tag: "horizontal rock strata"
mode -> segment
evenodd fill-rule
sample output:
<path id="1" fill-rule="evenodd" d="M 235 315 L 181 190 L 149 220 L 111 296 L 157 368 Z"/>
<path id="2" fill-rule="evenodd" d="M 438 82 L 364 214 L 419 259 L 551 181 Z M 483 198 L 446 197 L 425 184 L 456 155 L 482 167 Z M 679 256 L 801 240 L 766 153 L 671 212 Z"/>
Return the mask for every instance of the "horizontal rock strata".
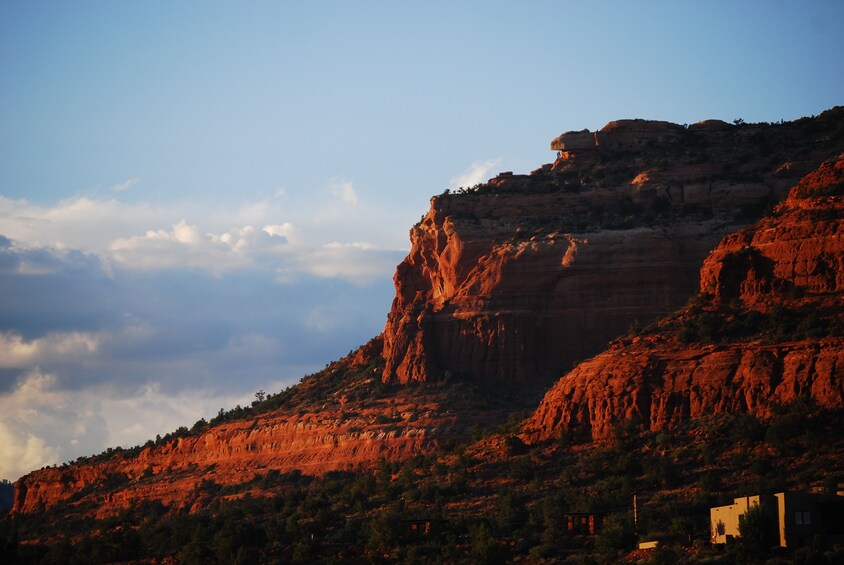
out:
<path id="1" fill-rule="evenodd" d="M 746 412 L 766 418 L 775 407 L 799 399 L 810 399 L 821 407 L 844 408 L 844 268 L 844 155 L 823 164 L 799 183 L 771 217 L 763 219 L 752 228 L 727 237 L 710 253 L 701 270 L 700 304 L 687 308 L 677 318 L 664 322 L 656 332 L 616 343 L 607 351 L 579 365 L 555 383 L 523 430 L 529 441 L 547 440 L 570 434 L 591 439 L 608 439 L 618 424 L 628 418 L 652 430 L 663 430 L 706 414 Z M 715 322 L 713 331 L 724 335 L 737 316 L 758 321 L 765 331 L 760 335 L 754 334 L 722 343 L 682 343 L 677 337 L 681 327 L 693 327 L 704 316 Z M 717 316 L 728 306 L 729 316 Z"/>

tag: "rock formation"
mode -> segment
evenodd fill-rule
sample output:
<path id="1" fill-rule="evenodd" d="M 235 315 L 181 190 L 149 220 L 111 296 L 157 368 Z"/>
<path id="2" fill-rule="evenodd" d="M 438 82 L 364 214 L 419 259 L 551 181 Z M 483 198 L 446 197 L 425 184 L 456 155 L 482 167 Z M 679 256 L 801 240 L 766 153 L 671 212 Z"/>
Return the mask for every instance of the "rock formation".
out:
<path id="1" fill-rule="evenodd" d="M 395 274 L 396 296 L 383 334 L 353 355 L 246 410 L 235 411 L 146 446 L 110 452 L 56 468 L 38 470 L 17 481 L 13 512 L 26 513 L 60 504 L 101 516 L 139 501 L 158 500 L 186 510 L 202 507 L 208 487 L 240 485 L 236 497 L 261 488 L 252 483 L 269 471 L 314 473 L 375 467 L 382 458 L 401 459 L 436 448 L 443 440 L 468 439 L 472 427 L 498 425 L 515 409 L 526 407 L 534 391 L 567 371 L 575 360 L 596 354 L 637 320 L 642 323 L 670 312 L 703 285 L 715 304 L 740 302 L 763 316 L 766 292 L 797 296 L 809 307 L 825 295 L 840 310 L 841 250 L 824 237 L 840 229 L 840 223 L 776 223 L 794 213 L 840 214 L 840 208 L 815 208 L 819 194 L 810 178 L 797 188 L 772 226 L 726 238 L 698 276 L 701 261 L 723 236 L 753 222 L 807 172 L 844 148 L 844 109 L 780 125 L 732 125 L 711 121 L 687 127 L 640 120 L 614 121 L 598 132 L 566 133 L 552 143 L 560 157 L 528 175 L 502 174 L 485 184 L 432 198 L 430 211 L 411 231 L 412 249 Z M 551 390 L 525 430 L 530 440 L 551 437 L 562 429 L 584 429 L 589 437 L 603 438 L 618 420 L 633 415 L 657 428 L 706 410 L 763 409 L 807 389 L 821 402 L 841 402 L 841 338 L 829 333 L 828 311 L 821 312 L 824 335 L 810 339 L 747 344 L 681 343 L 675 338 L 646 336 L 579 365 Z"/>
<path id="2" fill-rule="evenodd" d="M 17 483 L 14 511 L 24 513 L 50 506 L 85 492 L 85 502 L 101 505 L 100 515 L 116 512 L 134 502 L 152 499 L 187 510 L 197 502 L 196 490 L 201 481 L 210 481 L 217 485 L 240 484 L 252 480 L 260 470 L 274 469 L 286 472 L 297 469 L 307 474 L 322 474 L 327 471 L 369 469 L 382 458 L 403 459 L 414 453 L 429 450 L 437 429 L 434 424 L 447 425 L 447 421 L 437 420 L 409 425 L 379 424 L 374 421 L 363 427 L 363 421 L 339 422 L 336 414 L 310 414 L 296 416 L 273 414 L 216 426 L 200 434 L 176 439 L 159 446 L 146 447 L 136 456 L 125 458 L 119 453 L 104 461 L 76 464 L 68 468 L 49 468 L 22 478 Z"/>
<path id="3" fill-rule="evenodd" d="M 605 352 L 577 366 L 554 385 L 525 426 L 523 435 L 532 442 L 572 435 L 599 440 L 611 437 L 616 426 L 628 419 L 652 430 L 663 430 L 693 418 L 715 413 L 748 412 L 766 418 L 776 406 L 802 398 L 828 408 L 844 408 L 844 187 L 844 153 L 805 177 L 771 215 L 751 228 L 727 237 L 710 253 L 701 270 L 700 294 L 696 302 L 642 335 L 617 341 Z"/>
<path id="4" fill-rule="evenodd" d="M 612 122 L 597 132 L 568 132 L 552 141 L 551 148 L 560 151 L 557 161 L 528 175 L 501 174 L 484 185 L 432 198 L 430 211 L 411 231 L 412 249 L 395 274 L 396 295 L 384 332 L 384 381 L 406 383 L 455 374 L 478 380 L 535 382 L 558 377 L 577 360 L 593 355 L 636 322 L 645 323 L 682 305 L 697 290 L 699 264 L 721 237 L 750 223 L 781 199 L 801 176 L 841 149 L 844 109 L 833 109 L 816 118 L 775 125 L 733 125 L 711 120 L 686 127 L 666 122 L 627 120 Z"/>
<path id="5" fill-rule="evenodd" d="M 116 450 L 59 467 L 47 468 L 28 474 L 17 481 L 13 512 L 30 513 L 64 502 L 70 506 L 93 507 L 98 516 L 111 515 L 132 504 L 147 500 L 160 500 L 166 505 L 185 510 L 202 507 L 202 484 L 219 486 L 247 484 L 270 470 L 283 473 L 295 471 L 318 476 L 330 471 L 354 471 L 374 469 L 382 459 L 400 460 L 435 449 L 443 439 L 468 440 L 474 427 L 495 425 L 505 420 L 510 406 L 478 401 L 459 383 L 444 383 L 421 390 L 405 387 L 393 390 L 380 384 L 380 368 L 373 369 L 369 356 L 378 351 L 378 340 L 373 340 L 352 356 L 332 364 L 291 389 L 268 398 L 251 409 L 233 411 L 198 427 L 131 450 Z"/>

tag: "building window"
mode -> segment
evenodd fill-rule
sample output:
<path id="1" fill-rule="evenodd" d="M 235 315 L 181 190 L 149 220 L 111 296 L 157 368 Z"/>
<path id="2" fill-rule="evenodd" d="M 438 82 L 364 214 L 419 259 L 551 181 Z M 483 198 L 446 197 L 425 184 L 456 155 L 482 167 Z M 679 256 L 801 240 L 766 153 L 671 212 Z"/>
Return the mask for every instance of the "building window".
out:
<path id="1" fill-rule="evenodd" d="M 806 525 L 811 525 L 811 513 L 807 511 L 803 513 L 803 524 Z"/>
<path id="2" fill-rule="evenodd" d="M 795 524 L 800 525 L 804 524 L 803 523 L 803 519 L 802 518 L 803 514 L 801 511 L 797 511 L 796 513 L 795 511 Z"/>

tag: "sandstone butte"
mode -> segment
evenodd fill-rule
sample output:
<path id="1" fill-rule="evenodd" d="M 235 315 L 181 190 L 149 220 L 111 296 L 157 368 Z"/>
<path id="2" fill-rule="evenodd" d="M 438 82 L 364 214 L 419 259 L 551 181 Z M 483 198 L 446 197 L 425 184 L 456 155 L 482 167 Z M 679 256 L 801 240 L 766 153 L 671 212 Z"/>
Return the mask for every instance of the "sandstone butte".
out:
<path id="1" fill-rule="evenodd" d="M 412 250 L 394 274 L 396 294 L 384 332 L 384 380 L 405 383 L 438 377 L 446 372 L 482 381 L 532 381 L 557 378 L 578 361 L 600 352 L 611 339 L 625 333 L 633 322 L 648 322 L 681 306 L 697 290 L 699 265 L 722 237 L 752 222 L 786 195 L 787 190 L 822 161 L 841 150 L 842 107 L 817 117 L 779 125 L 735 126 L 712 120 L 686 127 L 665 122 L 626 120 L 612 122 L 597 132 L 569 132 L 552 141 L 551 148 L 559 151 L 558 160 L 527 175 L 503 174 L 466 194 L 446 194 L 432 198 L 430 211 L 411 231 Z"/>
<path id="2" fill-rule="evenodd" d="M 466 439 L 472 425 L 498 423 L 517 405 L 512 386 L 541 390 L 563 375 L 524 428 L 530 442 L 553 436 L 566 427 L 584 429 L 592 438 L 603 438 L 615 421 L 635 415 L 656 429 L 709 409 L 762 411 L 774 399 L 791 397 L 774 375 L 793 374 L 791 396 L 801 393 L 804 386 L 829 388 L 818 400 L 840 403 L 840 342 L 816 340 L 784 345 L 694 346 L 650 337 L 635 346 L 618 345 L 569 371 L 575 361 L 597 354 L 635 322 L 647 323 L 680 307 L 703 284 L 717 294 L 733 271 L 717 266 L 718 250 L 709 257 L 699 278 L 700 264 L 724 237 L 749 225 L 780 200 L 805 175 L 844 150 L 844 107 L 817 116 L 780 124 L 729 124 L 712 120 L 687 126 L 640 120 L 613 121 L 598 132 L 567 132 L 551 143 L 559 158 L 526 176 L 503 173 L 484 184 L 431 198 L 431 209 L 411 231 L 412 249 L 395 273 L 396 296 L 383 333 L 352 356 L 337 362 L 282 394 L 299 398 L 312 389 L 308 402 L 293 401 L 205 427 L 179 437 L 31 473 L 17 480 L 13 512 L 35 512 L 63 501 L 70 506 L 86 505 L 101 517 L 140 500 L 157 500 L 188 510 L 202 507 L 201 481 L 238 485 L 269 469 L 319 474 L 334 470 L 374 468 L 380 459 L 403 459 L 453 438 Z M 788 235 L 811 226 L 782 226 L 780 232 L 745 231 L 723 241 L 720 251 L 759 232 L 761 256 L 778 245 L 787 247 Z M 751 269 L 739 287 L 747 304 L 765 304 L 765 291 L 779 280 Z M 464 388 L 458 395 L 441 382 L 471 383 L 501 397 L 499 405 L 473 404 Z M 801 280 L 807 291 L 806 304 L 815 298 L 815 286 Z M 773 367 L 770 378 L 757 377 L 757 367 Z M 841 246 L 817 259 L 827 266 Z M 814 247 L 797 245 L 807 262 Z M 665 372 L 675 359 L 686 371 Z M 788 268 L 806 270 L 808 263 L 795 263 Z M 427 383 L 428 388 L 402 386 L 414 382 Z M 373 394 L 378 386 L 389 386 L 388 393 Z M 728 254 L 719 263 L 731 266 Z M 759 300 L 749 298 L 755 287 Z"/>
<path id="3" fill-rule="evenodd" d="M 572 434 L 597 440 L 609 438 L 620 421 L 630 420 L 651 431 L 670 429 L 678 423 L 710 414 L 746 412 L 765 417 L 776 407 L 802 397 L 826 408 L 844 408 L 844 259 L 844 153 L 805 177 L 771 215 L 748 229 L 726 236 L 702 263 L 698 301 L 661 322 L 654 331 L 616 341 L 608 350 L 576 367 L 553 386 L 523 429 L 523 438 L 532 443 Z M 740 311 L 756 313 L 754 319 L 761 321 L 778 311 L 778 323 L 788 327 L 790 315 L 797 337 L 791 338 L 787 331 L 775 337 L 754 335 L 718 343 L 687 343 L 677 337 L 706 311 L 725 330 Z"/>

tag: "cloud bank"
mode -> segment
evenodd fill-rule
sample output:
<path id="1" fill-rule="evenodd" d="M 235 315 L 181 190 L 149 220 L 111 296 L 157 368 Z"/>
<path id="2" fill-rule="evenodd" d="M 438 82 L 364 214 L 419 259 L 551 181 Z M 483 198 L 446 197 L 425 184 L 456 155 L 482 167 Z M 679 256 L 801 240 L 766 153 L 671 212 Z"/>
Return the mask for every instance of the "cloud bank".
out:
<path id="1" fill-rule="evenodd" d="M 390 215 L 367 203 L 350 181 L 330 182 L 317 198 L 296 204 L 289 191 L 278 191 L 272 198 L 227 209 L 175 204 L 129 203 L 110 197 L 80 196 L 49 205 L 0 197 L 0 439 L 0 478 L 14 479 L 34 468 L 69 461 L 116 445 L 131 446 L 253 399 L 254 390 L 279 390 L 368 340 L 382 329 L 393 293 L 391 275 L 405 253 L 406 226 L 391 226 L 380 219 Z"/>

